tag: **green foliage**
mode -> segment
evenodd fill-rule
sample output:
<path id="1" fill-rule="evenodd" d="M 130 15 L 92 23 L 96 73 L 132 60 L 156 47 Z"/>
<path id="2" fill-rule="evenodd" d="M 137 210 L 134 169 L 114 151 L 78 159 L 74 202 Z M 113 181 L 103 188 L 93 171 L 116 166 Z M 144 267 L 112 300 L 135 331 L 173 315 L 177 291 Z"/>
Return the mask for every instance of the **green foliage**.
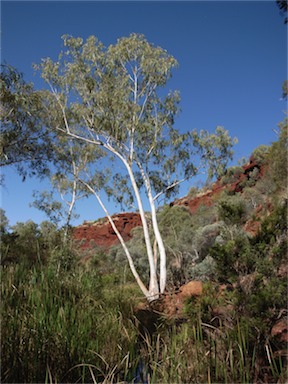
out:
<path id="1" fill-rule="evenodd" d="M 2 325 L 1 340 L 1 349 L 6 353 L 2 356 L 1 369 L 1 382 L 45 382 L 45 372 L 49 371 L 55 382 L 89 382 L 91 378 L 89 369 L 83 369 L 82 363 L 92 364 L 95 377 L 98 381 L 103 381 L 108 374 L 115 367 L 121 366 L 120 373 L 114 373 L 120 380 L 125 379 L 125 364 L 121 365 L 121 361 L 126 357 L 131 368 L 133 361 L 134 347 L 137 335 L 133 319 L 132 306 L 133 301 L 132 296 L 135 292 L 122 290 L 112 285 L 104 287 L 100 277 L 95 270 L 83 273 L 78 269 L 62 269 L 61 279 L 53 267 L 36 264 L 31 270 L 21 263 L 2 267 L 1 292 L 2 303 L 1 310 Z"/>
<path id="2" fill-rule="evenodd" d="M 30 268 L 39 263 L 48 265 L 56 270 L 58 275 L 62 271 L 70 270 L 78 260 L 78 256 L 75 247 L 73 250 L 73 241 L 68 238 L 63 243 L 63 231 L 57 229 L 56 225 L 46 220 L 39 225 L 30 220 L 24 223 L 18 223 L 11 227 L 12 232 L 5 232 L 1 238 L 2 265 L 17 264 L 25 265 Z"/>
<path id="3" fill-rule="evenodd" d="M 200 192 L 199 188 L 195 187 L 191 187 L 189 190 L 188 194 L 189 198 L 197 197 L 195 196 L 200 193 Z"/>
<path id="4" fill-rule="evenodd" d="M 258 167 L 254 167 L 254 168 L 252 171 L 248 172 L 245 179 L 239 183 L 239 186 L 244 189 L 245 188 L 253 187 L 256 183 L 258 180 L 260 176 L 260 171 Z"/>
<path id="5" fill-rule="evenodd" d="M 258 189 L 259 188 L 254 188 L 246 186 L 243 191 L 242 196 L 246 203 L 247 210 L 248 212 L 252 212 L 260 205 L 264 206 L 266 202 L 265 199 L 265 195 L 262 194 Z"/>
<path id="6" fill-rule="evenodd" d="M 130 252 L 133 257 L 134 263 L 137 270 L 141 275 L 146 283 L 149 281 L 149 265 L 147 261 L 147 257 L 145 243 L 142 229 L 136 227 L 132 232 L 133 237 L 127 244 Z M 121 245 L 117 245 L 110 248 L 109 253 L 109 259 L 115 267 L 117 271 L 118 276 L 121 276 L 128 266 L 127 258 L 123 249 Z M 128 272 L 128 278 L 130 275 Z"/>
<path id="7" fill-rule="evenodd" d="M 199 169 L 194 155 L 201 154 L 201 165 L 206 164 L 209 178 L 222 173 L 232 155 L 232 146 L 234 142 L 223 127 L 216 127 L 215 133 L 210 134 L 208 131 L 180 133 L 173 127 L 175 118 L 179 111 L 180 96 L 178 92 L 169 92 L 163 97 L 163 89 L 172 75 L 172 71 L 177 65 L 177 60 L 163 49 L 148 42 L 143 35 L 131 34 L 130 36 L 118 39 L 117 43 L 106 48 L 95 36 L 90 36 L 86 41 L 66 35 L 62 37 L 65 49 L 60 53 L 58 60 L 54 62 L 49 58 L 43 60 L 41 65 L 34 67 L 40 70 L 42 77 L 50 86 L 52 92 L 42 91 L 43 101 L 47 115 L 43 118 L 49 130 L 58 131 L 73 139 L 73 145 L 80 142 L 93 145 L 87 152 L 92 153 L 99 145 L 106 154 L 112 155 L 111 161 L 121 160 L 123 164 L 127 162 L 135 168 L 134 174 L 138 187 L 152 188 L 156 196 L 164 194 L 169 197 L 178 191 L 179 183 L 195 175 Z M 110 186 L 105 185 L 110 195 L 115 197 L 118 202 L 131 204 L 134 200 L 125 175 L 121 172 L 116 174 Z M 80 97 L 71 99 L 71 93 Z M 61 120 L 65 129 L 60 128 Z"/>
<path id="8" fill-rule="evenodd" d="M 180 321 L 162 318 L 153 335 L 140 336 L 134 314 L 134 309 L 140 293 L 136 285 L 131 283 L 131 275 L 119 272 L 117 264 L 123 268 L 123 261 L 116 249 L 109 255 L 96 251 L 91 251 L 92 258 L 89 265 L 80 266 L 74 262 L 70 262 L 65 249 L 53 248 L 49 263 L 40 263 L 36 261 L 32 267 L 21 262 L 3 265 L 1 269 L 2 321 L 2 350 L 6 350 L 2 360 L 2 382 L 44 382 L 46 372 L 53 382 L 90 382 L 93 374 L 95 382 L 133 381 L 140 366 L 143 374 L 152 382 L 230 382 L 256 382 L 265 378 L 271 382 L 285 381 L 285 371 L 281 359 L 274 352 L 283 347 L 270 337 L 271 328 L 286 304 L 287 280 L 277 273 L 287 256 L 287 201 L 274 208 L 270 215 L 266 217 L 257 236 L 251 239 L 235 223 L 210 223 L 207 216 L 202 227 L 196 227 L 201 220 L 180 206 L 166 207 L 159 214 L 159 221 L 172 248 L 171 257 L 180 246 L 190 255 L 194 246 L 199 253 L 207 254 L 203 261 L 192 266 L 187 263 L 187 278 L 206 278 L 214 270 L 213 279 L 218 279 L 218 283 L 206 282 L 201 296 L 188 299 L 185 305 L 186 318 Z M 24 241 L 21 236 L 40 234 L 50 244 L 54 242 L 54 226 L 46 221 L 39 228 L 31 223 L 17 226 L 18 241 Z M 135 230 L 133 252 L 143 259 L 141 231 Z M 191 229 L 191 238 L 185 237 L 185 226 Z M 226 288 L 218 285 L 223 282 L 229 283 Z M 207 245 L 210 241 L 215 244 L 212 249 Z"/>
<path id="9" fill-rule="evenodd" d="M 247 217 L 247 209 L 245 200 L 238 194 L 231 196 L 227 195 L 223 195 L 221 199 L 217 201 L 217 206 L 219 218 L 221 220 L 228 224 L 239 224 L 244 222 Z"/>
<path id="10" fill-rule="evenodd" d="M 14 166 L 24 180 L 27 176 L 36 175 L 40 177 L 46 176 L 49 172 L 47 161 L 52 159 L 51 144 L 52 133 L 48 134 L 41 125 L 40 120 L 41 102 L 38 93 L 34 91 L 32 84 L 28 84 L 24 81 L 21 73 L 11 66 L 2 64 L 0 77 L 1 97 L 1 112 L 0 116 L 1 120 L 0 155 L 0 166 Z"/>
<path id="11" fill-rule="evenodd" d="M 261 256 L 270 258 L 272 262 L 274 267 L 278 267 L 282 261 L 284 263 L 287 256 L 287 200 L 286 200 L 278 202 L 278 203 L 274 208 L 272 213 L 264 219 L 261 225 L 261 229 L 255 238 L 251 239 L 251 243 L 254 249 L 257 249 Z"/>
<path id="12" fill-rule="evenodd" d="M 7 233 L 9 225 L 9 222 L 4 210 L 1 207 L 0 210 L 0 233 L 1 237 L 4 233 Z"/>
<path id="13" fill-rule="evenodd" d="M 36 200 L 30 205 L 44 212 L 51 221 L 56 224 L 59 224 L 63 216 L 63 208 L 62 203 L 58 201 L 53 199 L 53 192 L 51 191 L 45 191 L 41 193 L 38 191 L 34 191 L 33 196 Z"/>
<path id="14" fill-rule="evenodd" d="M 287 101 L 288 91 L 288 80 L 286 80 L 283 82 L 282 89 L 282 95 L 283 99 L 286 99 Z"/>
<path id="15" fill-rule="evenodd" d="M 220 233 L 222 227 L 221 223 L 213 223 L 196 229 L 194 234 L 193 241 L 193 247 L 197 253 L 199 258 L 199 261 L 201 261 L 209 254 L 209 250 L 214 243 L 216 238 L 217 238 Z"/>
<path id="16" fill-rule="evenodd" d="M 93 35 L 84 40 L 67 35 L 62 36 L 64 48 L 55 61 L 50 58 L 43 59 L 40 65 L 34 65 L 35 69 L 41 71 L 41 75 L 48 87 L 35 93 L 32 86 L 20 88 L 19 93 L 25 102 L 31 103 L 31 110 L 35 111 L 35 126 L 51 139 L 49 148 L 53 155 L 53 171 L 51 179 L 54 188 L 58 191 L 67 208 L 66 228 L 68 229 L 76 200 L 89 194 L 94 195 L 108 217 L 109 214 L 99 193 L 103 191 L 122 205 L 130 207 L 136 203 L 142 220 L 146 252 L 148 256 L 150 281 L 148 291 L 134 267 L 134 262 L 123 242 L 121 242 L 133 273 L 145 296 L 149 297 L 158 295 L 158 285 L 164 293 L 166 281 L 166 257 L 162 239 L 158 229 L 156 214 L 156 204 L 160 196 L 168 198 L 177 193 L 180 184 L 197 174 L 205 165 L 209 179 L 222 174 L 233 154 L 232 147 L 235 141 L 223 127 L 217 126 L 214 133 L 206 131 L 180 133 L 173 125 L 179 110 L 180 96 L 178 91 L 163 91 L 177 64 L 176 59 L 165 50 L 148 42 L 143 35 L 133 33 L 129 36 L 118 39 L 116 43 L 106 47 Z M 61 206 L 53 200 L 53 195 L 45 193 L 38 195 L 35 205 L 49 215 L 55 221 L 60 219 Z M 151 245 L 155 236 L 160 255 L 160 270 L 159 282 L 153 263 L 153 251 Z M 143 207 L 145 198 L 148 203 L 153 217 L 150 237 Z M 17 131 L 11 123 L 13 134 Z M 108 172 L 107 159 L 111 165 Z M 25 118 L 31 112 L 26 110 Z M 140 194 L 140 189 L 144 189 L 144 193 Z M 8 89 L 10 84 L 4 82 Z"/>
<path id="17" fill-rule="evenodd" d="M 267 157 L 269 153 L 270 147 L 267 145 L 260 145 L 252 152 L 252 156 L 256 163 L 261 166 L 262 165 L 267 162 Z"/>
<path id="18" fill-rule="evenodd" d="M 188 273 L 189 273 L 187 281 L 188 280 L 198 280 L 203 281 L 214 280 L 216 277 L 216 268 L 215 260 L 208 254 L 204 259 L 196 264 L 191 268 L 189 269 Z"/>
<path id="19" fill-rule="evenodd" d="M 287 192 L 288 169 L 287 164 L 288 152 L 287 154 L 288 142 L 288 120 L 286 117 L 283 122 L 278 125 L 279 129 L 279 136 L 278 140 L 272 143 L 268 158 L 269 166 L 271 171 L 267 174 L 267 178 L 270 177 L 273 181 L 277 188 L 278 189 L 283 190 Z"/>
<path id="20" fill-rule="evenodd" d="M 235 282 L 239 276 L 239 274 L 245 274 L 250 273 L 254 266 L 254 256 L 251 252 L 248 239 L 244 234 L 240 235 L 240 233 L 235 239 L 226 241 L 223 245 L 215 244 L 210 251 L 211 256 L 212 256 L 216 263 L 217 278 L 221 281 L 227 283 Z"/>
<path id="21" fill-rule="evenodd" d="M 209 253 L 209 249 L 214 242 L 219 232 L 218 224 L 213 222 L 214 218 L 213 209 L 202 205 L 196 213 L 192 215 L 185 207 L 176 205 L 172 207 L 166 206 L 160 211 L 158 216 L 159 220 L 159 225 L 165 244 L 167 250 L 168 264 L 168 281 L 170 285 L 179 286 L 189 281 L 192 277 L 204 280 L 213 275 L 213 262 L 208 258 L 203 262 Z"/>
<path id="22" fill-rule="evenodd" d="M 242 232 L 233 235 L 231 240 L 213 246 L 210 252 L 216 263 L 216 268 L 219 281 L 228 282 L 237 282 L 239 289 L 238 305 L 243 313 L 252 317 L 261 319 L 275 317 L 280 310 L 286 306 L 286 301 L 285 292 L 287 289 L 287 282 L 284 277 L 278 276 L 278 271 L 281 266 L 286 263 L 287 251 L 287 201 L 284 202 L 275 207 L 272 213 L 263 220 L 260 231 L 254 238 L 250 238 Z"/>
<path id="23" fill-rule="evenodd" d="M 239 308 L 248 316 L 252 319 L 260 318 L 260 322 L 264 320 L 270 325 L 271 320 L 276 319 L 282 309 L 287 307 L 287 281 L 284 279 L 279 279 L 279 277 L 273 276 L 268 279 L 266 277 L 259 273 L 254 278 L 248 292 L 240 289 L 237 299 Z M 270 268 L 270 273 L 273 272 Z M 270 330 L 267 328 L 266 332 Z"/>
<path id="24" fill-rule="evenodd" d="M 238 181 L 239 178 L 242 173 L 243 175 L 243 170 L 242 166 L 234 166 L 228 168 L 225 173 L 221 178 L 221 183 L 222 185 L 231 184 L 237 181 Z"/>

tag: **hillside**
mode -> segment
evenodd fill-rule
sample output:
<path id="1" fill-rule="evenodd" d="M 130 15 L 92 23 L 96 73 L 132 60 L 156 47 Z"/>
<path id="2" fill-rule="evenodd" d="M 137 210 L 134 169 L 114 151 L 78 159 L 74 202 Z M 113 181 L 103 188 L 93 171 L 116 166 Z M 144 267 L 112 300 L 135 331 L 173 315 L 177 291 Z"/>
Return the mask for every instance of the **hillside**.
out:
<path id="1" fill-rule="evenodd" d="M 231 193 L 242 193 L 246 185 L 252 182 L 256 182 L 262 178 L 265 172 L 266 165 L 260 164 L 251 155 L 250 162 L 240 167 L 236 167 L 236 171 L 232 168 L 226 172 L 230 175 L 231 182 L 225 183 L 225 177 L 218 180 L 209 187 L 199 191 L 194 195 L 189 195 L 171 202 L 169 206 L 183 206 L 187 208 L 192 215 L 203 205 L 208 207 L 215 204 L 215 198 L 225 191 Z M 74 228 L 73 235 L 74 239 L 81 244 L 81 248 L 84 249 L 95 246 L 107 249 L 119 242 L 118 239 L 107 218 L 103 218 L 94 222 L 86 222 Z M 132 230 L 141 225 L 141 220 L 139 214 L 127 212 L 116 214 L 112 216 L 117 228 L 125 241 L 132 239 Z M 251 221 L 246 223 L 246 230 L 255 234 L 260 223 Z M 263 207 L 259 206 L 255 209 L 259 212 Z"/>

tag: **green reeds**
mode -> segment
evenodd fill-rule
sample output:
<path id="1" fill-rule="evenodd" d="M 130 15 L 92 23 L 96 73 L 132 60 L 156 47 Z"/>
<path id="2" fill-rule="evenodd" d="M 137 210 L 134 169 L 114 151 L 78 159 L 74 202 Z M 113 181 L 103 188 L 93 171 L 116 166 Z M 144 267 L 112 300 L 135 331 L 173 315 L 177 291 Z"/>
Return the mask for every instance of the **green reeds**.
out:
<path id="1" fill-rule="evenodd" d="M 102 371 L 106 372 L 106 363 L 111 367 L 118 366 L 127 355 L 135 356 L 132 346 L 136 344 L 137 336 L 133 313 L 133 300 L 121 297 L 121 300 L 129 304 L 122 308 L 119 296 L 119 287 L 111 287 L 110 300 L 103 300 L 101 282 L 96 273 L 88 275 L 79 271 L 61 273 L 58 277 L 55 269 L 40 265 L 32 269 L 28 269 L 20 264 L 2 267 L 1 293 L 2 297 L 1 319 L 2 335 L 1 341 L 2 359 L 1 382 L 64 382 L 91 381 L 90 372 L 87 368 L 83 377 L 83 364 L 90 364 L 98 367 L 98 373 L 94 373 L 97 380 L 101 381 L 103 377 Z M 122 379 L 126 372 L 117 370 L 113 373 Z"/>

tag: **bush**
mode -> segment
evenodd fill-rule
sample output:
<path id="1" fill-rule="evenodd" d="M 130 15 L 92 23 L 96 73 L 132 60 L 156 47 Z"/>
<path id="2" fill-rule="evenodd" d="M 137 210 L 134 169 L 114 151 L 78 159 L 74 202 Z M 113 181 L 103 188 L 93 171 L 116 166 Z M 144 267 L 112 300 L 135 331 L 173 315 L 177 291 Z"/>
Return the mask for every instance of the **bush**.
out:
<path id="1" fill-rule="evenodd" d="M 287 194 L 288 167 L 287 160 L 288 156 L 287 152 L 288 144 L 288 120 L 286 117 L 285 120 L 279 124 L 279 137 L 277 141 L 272 144 L 268 158 L 272 179 L 277 188 L 277 189 L 284 190 Z"/>
<path id="2" fill-rule="evenodd" d="M 236 224 L 241 224 L 246 220 L 247 216 L 247 209 L 245 201 L 240 195 L 237 194 L 232 196 L 227 195 L 222 197 L 217 203 L 217 207 L 219 218 L 219 220 L 223 220 L 226 223 L 231 225 Z"/>
<path id="3" fill-rule="evenodd" d="M 251 215 L 251 214 L 259 205 L 263 205 L 265 202 L 265 196 L 256 189 L 257 188 L 246 187 L 243 192 L 242 195 L 242 196 L 246 203 L 247 211 L 250 212 L 250 217 Z"/>
<path id="4" fill-rule="evenodd" d="M 270 149 L 270 147 L 266 145 L 260 145 L 252 152 L 252 156 L 256 163 L 261 166 L 262 165 L 268 162 L 267 161 L 267 160 Z"/>
<path id="5" fill-rule="evenodd" d="M 221 184 L 224 185 L 231 184 L 239 180 L 241 174 L 243 174 L 243 167 L 241 166 L 234 166 L 227 169 L 224 175 L 221 179 Z"/>

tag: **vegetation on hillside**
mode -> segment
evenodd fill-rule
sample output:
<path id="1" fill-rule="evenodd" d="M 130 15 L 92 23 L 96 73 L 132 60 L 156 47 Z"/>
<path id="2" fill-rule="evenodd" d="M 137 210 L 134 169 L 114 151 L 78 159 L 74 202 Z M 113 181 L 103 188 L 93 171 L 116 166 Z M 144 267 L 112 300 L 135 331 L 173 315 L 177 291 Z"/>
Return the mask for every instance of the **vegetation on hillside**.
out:
<path id="1" fill-rule="evenodd" d="M 71 383 L 82 382 L 217 383 L 284 383 L 287 379 L 287 369 L 285 333 L 277 335 L 272 328 L 287 318 L 287 120 L 279 125 L 278 139 L 271 146 L 256 149 L 253 155 L 264 166 L 265 172 L 261 175 L 255 171 L 243 183 L 241 192 L 236 192 L 229 188 L 228 177 L 233 185 L 234 169 L 228 170 L 220 184 L 228 187 L 214 198 L 213 207 L 202 205 L 192 216 L 185 206 L 163 206 L 158 213 L 159 226 L 167 249 L 168 281 L 166 293 L 171 293 L 190 280 L 202 280 L 204 285 L 203 295 L 186 299 L 183 317 L 168 317 L 155 306 L 144 311 L 147 321 L 154 326 L 143 330 L 143 320 L 139 315 L 142 293 L 134 281 L 121 248 L 114 246 L 108 254 L 98 248 L 87 250 L 78 249 L 72 238 L 63 243 L 64 233 L 48 221 L 38 225 L 31 221 L 10 227 L 4 211 L 1 211 L 1 323 L 1 383 L 24 382 Z M 149 281 L 149 272 L 144 257 L 145 252 L 142 232 L 136 229 L 129 245 L 141 274 Z"/>

